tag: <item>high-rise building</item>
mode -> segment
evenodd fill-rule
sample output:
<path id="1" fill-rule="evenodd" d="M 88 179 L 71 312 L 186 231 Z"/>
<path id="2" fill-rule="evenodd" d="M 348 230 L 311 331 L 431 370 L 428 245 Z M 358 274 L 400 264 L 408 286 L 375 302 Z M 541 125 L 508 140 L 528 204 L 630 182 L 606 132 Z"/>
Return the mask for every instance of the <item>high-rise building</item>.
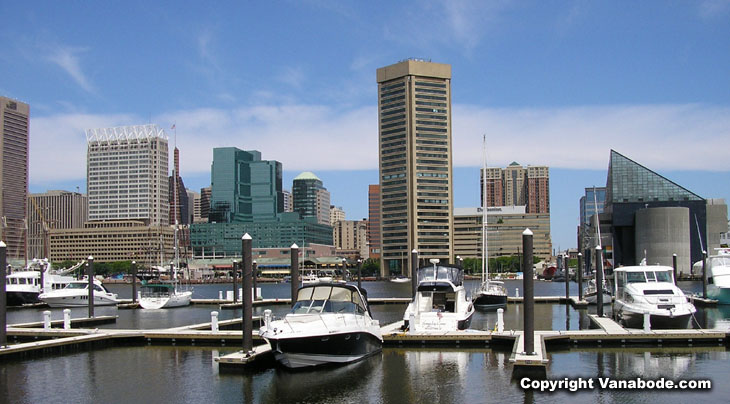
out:
<path id="1" fill-rule="evenodd" d="M 188 219 L 187 223 L 190 224 L 195 222 L 196 216 L 199 218 L 200 212 L 199 210 L 200 206 L 200 195 L 199 193 L 189 189 L 186 189 L 187 204 L 188 214 Z M 197 207 L 197 212 L 195 210 Z"/>
<path id="2" fill-rule="evenodd" d="M 182 179 L 179 173 L 179 150 L 176 146 L 174 149 L 174 159 L 173 172 L 169 179 L 169 188 L 170 224 L 190 224 L 186 190 Z M 174 195 L 176 191 L 178 195 Z"/>
<path id="3" fill-rule="evenodd" d="M 284 208 L 284 212 L 292 212 L 293 210 L 293 199 L 292 194 L 291 192 L 287 190 L 283 190 Z"/>
<path id="4" fill-rule="evenodd" d="M 377 69 L 379 145 L 379 175 L 381 198 L 381 231 L 382 241 L 381 274 L 386 276 L 392 273 L 410 274 L 410 252 L 417 249 L 421 263 L 427 263 L 429 259 L 436 258 L 444 262 L 451 262 L 453 258 L 453 217 L 451 114 L 451 65 L 411 59 Z"/>
<path id="5" fill-rule="evenodd" d="M 355 257 L 363 260 L 368 258 L 367 233 L 367 225 L 366 221 L 340 220 L 333 225 L 333 241 L 339 255 L 346 256 Z"/>
<path id="6" fill-rule="evenodd" d="M 381 222 L 380 185 L 376 184 L 371 184 L 368 188 L 368 210 L 367 233 L 367 242 L 369 250 L 369 257 L 375 259 L 380 259 L 381 253 Z"/>
<path id="7" fill-rule="evenodd" d="M 200 190 L 199 215 L 199 222 L 208 222 L 210 210 L 211 202 L 211 197 L 212 187 L 205 187 Z"/>
<path id="8" fill-rule="evenodd" d="M 488 207 L 503 206 L 526 206 L 526 213 L 550 213 L 549 178 L 549 168 L 545 166 L 532 166 L 522 167 L 518 162 L 513 162 L 505 169 L 488 167 L 486 171 L 486 187 L 484 187 L 480 169 L 480 194 L 486 188 L 487 196 L 486 202 Z"/>
<path id="9" fill-rule="evenodd" d="M 337 222 L 343 220 L 345 220 L 346 215 L 345 212 L 342 207 L 338 207 L 333 205 L 330 205 L 330 224 L 334 227 Z"/>
<path id="10" fill-rule="evenodd" d="M 292 193 L 293 199 L 293 211 L 299 213 L 302 219 L 315 218 L 317 223 L 326 225 L 330 225 L 330 194 L 323 185 L 322 181 L 314 174 L 310 172 L 303 172 L 293 179 Z"/>
<path id="11" fill-rule="evenodd" d="M 88 208 L 86 195 L 75 192 L 55 190 L 44 193 L 30 194 L 28 198 L 28 240 L 29 246 L 28 257 L 45 258 L 50 258 L 50 229 L 72 229 L 83 228 L 84 224 L 88 219 Z"/>
<path id="12" fill-rule="evenodd" d="M 0 238 L 7 244 L 7 257 L 12 258 L 25 258 L 27 245 L 26 236 L 26 213 L 27 205 L 29 161 L 28 157 L 29 139 L 29 105 L 19 101 L 0 96 L 0 191 L 0 221 L 1 231 Z"/>
<path id="13" fill-rule="evenodd" d="M 209 222 L 226 223 L 246 223 L 276 220 L 277 214 L 283 212 L 282 175 L 282 167 L 281 162 L 262 160 L 260 151 L 251 150 L 246 151 L 233 147 L 225 147 L 213 149 L 212 178 L 212 186 Z"/>
<path id="14" fill-rule="evenodd" d="M 164 226 L 169 224 L 168 138 L 162 129 L 153 124 L 110 128 L 90 129 L 86 131 L 88 145 L 87 154 L 87 184 L 89 221 L 129 220 L 141 220 L 149 225 Z"/>

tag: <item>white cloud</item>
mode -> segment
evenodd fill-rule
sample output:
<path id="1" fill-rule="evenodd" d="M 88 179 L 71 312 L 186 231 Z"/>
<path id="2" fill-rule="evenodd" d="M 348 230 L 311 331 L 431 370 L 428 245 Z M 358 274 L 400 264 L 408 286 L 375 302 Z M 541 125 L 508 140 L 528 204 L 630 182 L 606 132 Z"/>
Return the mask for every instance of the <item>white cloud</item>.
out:
<path id="1" fill-rule="evenodd" d="M 48 60 L 60 67 L 81 87 L 86 91 L 90 93 L 94 93 L 94 88 L 82 70 L 80 63 L 79 54 L 85 52 L 86 48 L 78 48 L 63 46 L 57 46 L 51 49 L 48 56 Z"/>
<path id="2" fill-rule="evenodd" d="M 730 11 L 730 0 L 704 0 L 699 3 L 699 14 L 702 18 L 709 19 L 713 18 L 720 17 L 726 14 Z"/>
<path id="3" fill-rule="evenodd" d="M 456 104 L 453 113 L 453 159 L 456 166 L 478 167 L 481 163 L 481 136 L 487 133 L 489 165 L 504 166 L 513 161 L 526 165 L 547 165 L 551 167 L 603 170 L 607 168 L 611 148 L 654 170 L 701 170 L 730 171 L 730 165 L 725 146 L 730 135 L 730 108 L 696 104 L 550 108 L 495 109 L 472 105 Z M 346 170 L 377 169 L 377 114 L 375 106 L 343 110 L 321 105 L 290 104 L 244 107 L 233 109 L 203 109 L 176 111 L 153 117 L 151 121 L 166 129 L 176 122 L 178 146 L 181 152 L 181 173 L 202 174 L 209 173 L 213 147 L 231 147 L 260 150 L 263 158 L 281 161 L 286 170 Z M 31 181 L 44 183 L 85 177 L 86 154 L 85 129 L 144 123 L 147 119 L 130 115 L 104 115 L 69 114 L 31 118 Z"/>

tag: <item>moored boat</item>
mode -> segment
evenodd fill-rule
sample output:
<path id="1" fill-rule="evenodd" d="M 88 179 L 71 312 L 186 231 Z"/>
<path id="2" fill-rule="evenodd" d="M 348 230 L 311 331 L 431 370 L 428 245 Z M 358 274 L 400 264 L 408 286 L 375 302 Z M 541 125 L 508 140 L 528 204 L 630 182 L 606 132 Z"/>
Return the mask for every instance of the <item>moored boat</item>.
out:
<path id="1" fill-rule="evenodd" d="M 378 320 L 372 319 L 365 294 L 357 286 L 337 283 L 318 283 L 302 286 L 298 291 L 296 301 L 291 310 L 283 319 L 273 321 L 267 320 L 258 332 L 271 346 L 277 361 L 288 368 L 299 368 L 330 364 L 342 364 L 356 361 L 381 351 L 383 341 Z"/>
<path id="2" fill-rule="evenodd" d="M 39 295 L 39 299 L 51 307 L 83 307 L 88 306 L 89 286 L 88 279 L 69 282 L 63 289 L 58 289 L 43 293 Z M 94 279 L 94 306 L 116 305 L 118 302 L 118 295 L 107 290 L 99 280 Z"/>
<path id="3" fill-rule="evenodd" d="M 730 304 L 730 249 L 725 248 L 718 251 L 718 255 L 714 255 L 707 258 L 706 266 L 707 274 L 707 296 L 712 299 L 717 300 L 719 304 Z"/>

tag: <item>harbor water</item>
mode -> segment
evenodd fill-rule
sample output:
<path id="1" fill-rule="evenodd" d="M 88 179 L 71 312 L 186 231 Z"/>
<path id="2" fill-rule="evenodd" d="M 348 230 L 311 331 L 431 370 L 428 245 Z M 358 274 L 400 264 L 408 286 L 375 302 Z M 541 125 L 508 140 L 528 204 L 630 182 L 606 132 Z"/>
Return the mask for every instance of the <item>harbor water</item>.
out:
<path id="1" fill-rule="evenodd" d="M 0 401 L 19 403 L 137 403 L 141 402 L 274 403 L 294 402 L 311 403 L 405 403 L 570 402 L 602 403 L 641 402 L 683 403 L 701 399 L 710 402 L 728 402 L 730 385 L 722 380 L 730 371 L 730 355 L 725 347 L 579 348 L 548 352 L 549 364 L 548 379 L 609 377 L 616 379 L 634 378 L 684 380 L 705 379 L 713 381 L 711 390 L 607 390 L 596 388 L 572 392 L 565 390 L 550 393 L 523 389 L 512 377 L 509 348 L 384 347 L 383 353 L 350 365 L 302 371 L 291 371 L 279 366 L 245 370 L 221 371 L 213 358 L 240 350 L 239 346 L 218 346 L 132 345 L 82 349 L 67 353 L 6 360 L 0 366 Z M 180 326 L 210 321 L 210 312 L 219 308 L 200 305 L 168 310 L 120 310 L 108 307 L 96 307 L 96 315 L 119 315 L 117 323 L 98 327 L 153 329 Z M 536 330 L 572 330 L 590 327 L 587 313 L 595 313 L 595 307 L 578 310 L 558 304 L 537 304 L 535 308 Z M 716 308 L 698 308 L 694 327 L 727 330 L 730 326 L 730 307 L 720 306 Z M 410 285 L 385 282 L 368 282 L 364 284 L 370 297 L 408 297 Z M 385 324 L 400 320 L 405 306 L 401 304 L 372 305 L 373 316 Z M 43 309 L 22 309 L 8 311 L 8 324 L 41 320 Z M 195 285 L 194 298 L 217 298 L 220 290 L 231 290 L 231 284 Z M 505 313 L 505 329 L 522 329 L 521 305 L 510 304 Z M 565 293 L 565 283 L 536 282 L 536 296 L 558 296 Z M 260 284 L 264 298 L 288 298 L 289 284 Z M 492 329 L 497 321 L 495 312 L 477 312 L 472 323 L 473 329 Z M 287 312 L 288 305 L 256 306 L 253 315 L 260 315 L 267 307 L 279 316 Z M 130 285 L 109 285 L 110 289 L 124 298 L 131 298 Z M 219 310 L 221 320 L 242 316 L 240 310 Z M 702 285 L 685 282 L 680 288 L 695 293 Z M 522 281 L 507 281 L 510 297 Z M 86 317 L 86 309 L 73 309 L 72 317 Z M 62 318 L 62 309 L 51 309 L 54 320 Z M 467 291 L 477 287 L 477 282 L 468 281 Z M 577 284 L 571 283 L 571 295 L 577 295 Z"/>

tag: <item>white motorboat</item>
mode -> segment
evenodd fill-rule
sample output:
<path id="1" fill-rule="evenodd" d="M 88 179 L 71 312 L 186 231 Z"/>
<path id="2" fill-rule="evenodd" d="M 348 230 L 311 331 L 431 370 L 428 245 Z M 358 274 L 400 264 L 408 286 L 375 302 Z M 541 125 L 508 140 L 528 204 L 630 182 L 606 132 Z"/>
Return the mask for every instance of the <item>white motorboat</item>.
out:
<path id="1" fill-rule="evenodd" d="M 179 307 L 189 305 L 191 300 L 192 294 L 192 290 L 180 290 L 176 281 L 172 282 L 150 282 L 142 281 L 142 290 L 139 297 L 139 305 L 144 309 L 158 309 Z"/>
<path id="2" fill-rule="evenodd" d="M 6 276 L 6 293 L 8 306 L 19 306 L 25 304 L 39 303 L 39 294 L 64 288 L 70 282 L 75 280 L 74 277 L 67 274 L 79 268 L 85 261 L 79 263 L 68 269 L 53 270 L 50 263 L 47 259 L 33 259 L 26 270 L 22 271 L 14 272 Z M 43 272 L 43 285 L 41 285 L 41 272 Z"/>
<path id="3" fill-rule="evenodd" d="M 590 279 L 584 291 L 583 295 L 587 303 L 593 305 L 597 304 L 597 290 L 595 282 L 595 279 Z M 612 297 L 610 287 L 604 279 L 602 289 L 603 293 L 602 300 L 603 304 L 610 304 L 612 301 Z"/>
<path id="4" fill-rule="evenodd" d="M 687 328 L 689 320 L 697 310 L 681 290 L 675 285 L 673 277 L 673 268 L 666 266 L 639 266 L 618 267 L 614 269 L 615 297 L 613 310 L 615 318 L 629 328 L 641 328 L 643 324 L 644 313 L 649 313 L 652 328 L 661 328 L 682 329 Z"/>
<path id="5" fill-rule="evenodd" d="M 410 282 L 410 278 L 406 277 L 401 275 L 401 276 L 394 277 L 390 279 L 391 282 L 396 283 L 406 283 Z"/>
<path id="6" fill-rule="evenodd" d="M 482 182 L 483 186 L 482 211 L 482 266 L 481 283 L 479 288 L 473 295 L 473 303 L 476 308 L 487 310 L 502 308 L 506 308 L 507 302 L 507 291 L 503 281 L 490 280 L 489 275 L 489 266 L 488 262 L 489 258 L 488 249 L 488 224 L 486 200 L 487 195 L 486 188 L 486 136 L 484 136 L 483 145 L 483 151 Z"/>
<path id="7" fill-rule="evenodd" d="M 53 290 L 39 295 L 39 299 L 47 304 L 51 307 L 84 307 L 88 306 L 89 299 L 88 278 L 85 280 L 79 280 L 70 282 L 62 289 Z M 118 295 L 107 290 L 99 280 L 94 279 L 94 306 L 114 305 L 118 304 Z"/>
<path id="8" fill-rule="evenodd" d="M 264 326 L 260 328 L 259 333 L 271 346 L 277 360 L 283 365 L 290 368 L 298 368 L 329 364 L 342 364 L 356 361 L 381 351 L 383 341 L 378 320 L 372 319 L 364 291 L 353 285 L 329 283 L 318 283 L 303 286 L 298 290 L 297 299 L 290 312 L 283 319 L 272 321 L 266 317 Z"/>
<path id="9" fill-rule="evenodd" d="M 437 332 L 463 330 L 469 327 L 474 311 L 474 305 L 468 300 L 463 284 L 463 269 L 448 265 L 439 265 L 439 259 L 431 259 L 432 266 L 423 267 L 418 269 L 417 274 L 418 285 L 414 300 L 409 304 L 404 314 L 404 326 L 411 331 L 424 332 Z"/>
<path id="10" fill-rule="evenodd" d="M 714 255 L 707 258 L 706 266 L 707 274 L 707 296 L 712 299 L 717 300 L 719 304 L 730 304 L 730 249 L 725 248 L 723 249 L 718 249 L 718 255 Z"/>

